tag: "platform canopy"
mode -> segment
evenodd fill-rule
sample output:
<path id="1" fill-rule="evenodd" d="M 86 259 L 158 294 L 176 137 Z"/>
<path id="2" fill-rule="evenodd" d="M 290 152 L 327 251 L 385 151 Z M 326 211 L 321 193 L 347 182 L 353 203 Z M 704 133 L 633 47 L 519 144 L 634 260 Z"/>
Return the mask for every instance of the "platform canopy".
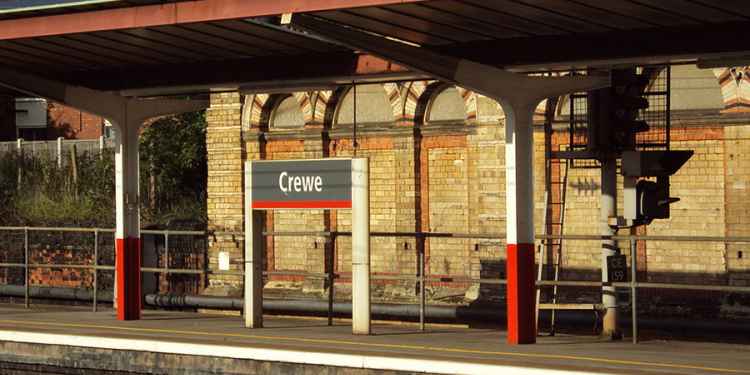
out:
<path id="1" fill-rule="evenodd" d="M 75 85 L 133 96 L 208 92 L 214 90 L 301 88 L 352 81 L 413 79 L 425 76 L 362 53 L 350 45 L 314 35 L 307 30 L 281 25 L 280 15 L 291 12 L 296 20 L 322 21 L 338 27 L 353 28 L 447 55 L 509 70 L 524 72 L 632 64 L 703 61 L 703 65 L 725 65 L 750 60 L 750 48 L 738 38 L 750 29 L 750 3 L 744 0 L 607 0 L 345 0 L 206 0 L 186 1 L 164 0 L 0 0 L 0 63 L 9 67 Z"/>
<path id="2" fill-rule="evenodd" d="M 0 0 L 0 85 L 50 98 L 107 117 L 117 128 L 115 142 L 117 319 L 132 320 L 140 318 L 140 241 L 138 133 L 144 121 L 157 116 L 205 109 L 209 101 L 187 95 L 230 90 L 270 92 L 313 90 L 344 83 L 434 78 L 459 85 L 499 101 L 505 114 L 506 254 L 508 343 L 534 343 L 536 335 L 534 318 L 533 116 L 539 102 L 547 98 L 610 86 L 606 73 L 563 77 L 529 76 L 521 73 L 659 63 L 697 63 L 701 66 L 748 65 L 750 49 L 742 38 L 750 28 L 750 3 L 745 0 L 415 0 L 218 0 L 162 1 L 148 0 L 16 1 L 20 6 L 2 7 L 12 2 Z M 260 291 L 245 297 L 245 311 L 262 311 L 260 270 L 244 289 Z M 354 290 L 369 291 L 368 267 L 352 277 Z M 246 267 L 259 267 L 260 262 L 248 262 L 257 254 L 246 247 Z M 352 309 L 369 311 L 369 299 L 360 299 Z M 357 254 L 360 266 L 369 261 L 369 247 Z M 369 317 L 366 329 L 354 328 L 354 333 L 369 332 Z M 180 98 L 147 98 L 176 95 Z"/>

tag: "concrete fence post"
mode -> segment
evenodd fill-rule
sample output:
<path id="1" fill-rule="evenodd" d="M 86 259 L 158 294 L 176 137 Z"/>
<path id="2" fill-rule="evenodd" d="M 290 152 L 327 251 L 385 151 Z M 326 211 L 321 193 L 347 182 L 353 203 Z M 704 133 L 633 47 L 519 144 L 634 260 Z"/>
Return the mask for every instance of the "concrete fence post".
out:
<path id="1" fill-rule="evenodd" d="M 57 150 L 56 154 L 57 166 L 58 168 L 62 168 L 62 153 L 63 137 L 58 137 L 57 140 Z"/>
<path id="2" fill-rule="evenodd" d="M 23 138 L 18 138 L 16 143 L 18 156 L 17 159 L 17 189 L 19 190 L 21 189 L 23 169 L 22 167 L 23 159 Z"/>
<path id="3" fill-rule="evenodd" d="M 99 155 L 100 159 L 103 159 L 105 146 L 105 140 L 103 135 L 99 136 Z"/>

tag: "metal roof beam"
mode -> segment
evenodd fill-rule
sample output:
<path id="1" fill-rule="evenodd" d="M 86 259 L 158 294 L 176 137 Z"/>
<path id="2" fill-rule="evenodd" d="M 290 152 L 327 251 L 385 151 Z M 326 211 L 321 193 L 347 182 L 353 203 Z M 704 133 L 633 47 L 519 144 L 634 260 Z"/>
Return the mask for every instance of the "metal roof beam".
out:
<path id="1" fill-rule="evenodd" d="M 138 66 L 120 69 L 81 72 L 65 77 L 66 81 L 78 83 L 85 86 L 105 91 L 119 91 L 128 96 L 174 95 L 180 93 L 193 93 L 211 91 L 215 88 L 225 90 L 235 90 L 241 87 L 290 88 L 297 86 L 326 85 L 357 82 L 389 81 L 411 79 L 424 79 L 428 76 L 410 71 L 403 67 L 373 56 L 348 52 L 242 59 L 230 61 L 204 62 L 150 66 Z"/>
<path id="2" fill-rule="evenodd" d="M 308 12 L 355 7 L 389 5 L 393 4 L 419 2 L 423 0 L 256 0 L 196 0 L 153 5 L 148 5 L 46 16 L 41 16 L 4 20 L 0 21 L 0 40 L 46 36 L 98 31 L 182 24 L 278 15 L 288 13 Z"/>
<path id="3" fill-rule="evenodd" d="M 557 78 L 528 76 L 509 72 L 499 68 L 479 63 L 470 59 L 460 58 L 432 51 L 424 48 L 355 29 L 306 15 L 296 15 L 293 20 L 293 24 L 325 38 L 346 45 L 355 50 L 361 50 L 408 67 L 416 71 L 435 76 L 436 78 L 465 87 L 513 106 L 520 103 L 524 104 L 577 91 L 582 91 L 609 86 L 609 77 L 591 76 L 561 77 Z"/>
<path id="4" fill-rule="evenodd" d="M 458 58 L 464 58 L 485 64 L 516 70 L 550 70 L 573 67 L 605 67 L 610 66 L 693 61 L 707 57 L 717 57 L 748 56 L 750 49 L 746 44 L 738 43 L 737 36 L 745 34 L 750 27 L 750 22 L 738 22 L 703 26 L 679 27 L 556 36 L 540 36 L 524 38 L 485 40 L 434 47 L 430 47 L 433 51 Z"/>

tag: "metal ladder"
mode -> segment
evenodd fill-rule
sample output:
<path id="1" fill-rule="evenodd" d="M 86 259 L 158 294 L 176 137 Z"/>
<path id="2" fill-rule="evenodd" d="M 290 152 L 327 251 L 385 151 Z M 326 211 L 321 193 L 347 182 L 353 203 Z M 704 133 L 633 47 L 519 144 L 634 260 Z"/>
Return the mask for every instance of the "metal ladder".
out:
<path id="1" fill-rule="evenodd" d="M 554 188 L 558 188 L 560 192 L 559 201 L 554 201 L 552 191 L 545 192 L 545 202 L 546 212 L 543 226 L 547 235 L 563 235 L 565 212 L 565 200 L 567 192 L 567 185 L 570 160 L 566 159 L 550 159 L 546 161 L 551 169 L 553 164 L 557 164 L 559 180 L 548 182 Z M 552 265 L 553 281 L 559 281 L 560 273 L 562 262 L 562 254 L 563 240 L 560 238 L 543 239 L 538 246 L 538 258 L 540 262 L 537 275 L 537 281 L 544 281 L 545 258 Z M 568 309 L 575 306 L 568 304 L 558 304 L 558 285 L 552 285 L 551 303 L 542 303 L 541 299 L 542 295 L 542 286 L 537 287 L 536 296 L 536 318 L 538 327 L 540 310 L 551 310 L 551 316 L 550 335 L 554 335 L 555 329 L 555 312 L 559 309 Z M 548 222 L 553 215 L 552 211 L 555 206 L 559 211 L 559 221 L 555 222 Z"/>
<path id="2" fill-rule="evenodd" d="M 546 181 L 545 198 L 545 214 L 543 218 L 543 226 L 545 235 L 564 235 L 565 213 L 569 171 L 573 168 L 585 168 L 590 167 L 587 162 L 581 165 L 573 164 L 577 161 L 586 161 L 553 156 L 552 147 L 552 128 L 550 118 L 545 124 L 545 173 Z M 544 238 L 540 243 L 538 250 L 539 265 L 537 275 L 537 281 L 544 281 L 545 273 L 549 279 L 550 272 L 555 283 L 560 281 L 563 255 L 563 238 Z M 542 290 L 545 286 L 541 285 L 537 286 L 536 301 L 536 325 L 538 331 L 539 323 L 539 310 L 550 310 L 550 323 L 549 334 L 554 337 L 556 330 L 556 311 L 561 310 L 585 310 L 597 312 L 600 305 L 596 304 L 566 303 L 560 303 L 558 293 L 559 287 L 556 283 L 552 288 L 549 302 L 542 302 Z M 581 151 L 586 149 L 586 139 L 581 140 L 579 134 L 584 133 L 587 125 L 586 117 L 577 115 L 586 112 L 580 108 L 581 103 L 585 103 L 586 93 L 577 93 L 569 95 L 570 116 L 567 151 Z M 553 218 L 554 209 L 558 209 L 557 222 L 550 222 Z M 555 196 L 559 197 L 559 201 L 554 201 Z M 552 173 L 555 166 L 557 174 Z M 552 191 L 560 193 L 555 195 Z"/>

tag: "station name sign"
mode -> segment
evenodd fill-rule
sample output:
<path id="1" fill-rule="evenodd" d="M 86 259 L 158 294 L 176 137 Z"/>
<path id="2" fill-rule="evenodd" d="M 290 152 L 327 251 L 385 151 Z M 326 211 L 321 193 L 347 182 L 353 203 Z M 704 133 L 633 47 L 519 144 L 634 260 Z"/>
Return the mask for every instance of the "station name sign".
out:
<path id="1" fill-rule="evenodd" d="M 346 209 L 352 207 L 352 159 L 324 159 L 322 160 L 291 160 L 269 161 L 252 161 L 250 179 L 252 209 Z"/>

